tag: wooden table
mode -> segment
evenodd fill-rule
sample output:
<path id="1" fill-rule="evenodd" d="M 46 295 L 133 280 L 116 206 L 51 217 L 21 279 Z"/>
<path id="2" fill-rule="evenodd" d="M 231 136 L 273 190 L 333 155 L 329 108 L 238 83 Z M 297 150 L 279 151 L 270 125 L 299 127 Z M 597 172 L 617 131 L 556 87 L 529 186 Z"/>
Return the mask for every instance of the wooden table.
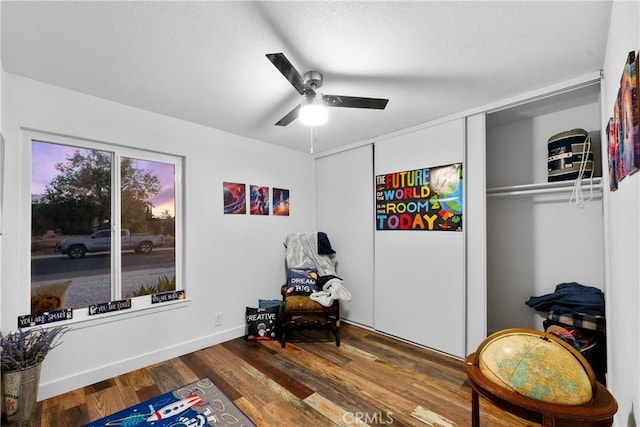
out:
<path id="1" fill-rule="evenodd" d="M 581 405 L 564 405 L 548 403 L 527 397 L 499 385 L 486 378 L 478 366 L 474 364 L 475 352 L 465 357 L 464 368 L 472 388 L 472 427 L 480 427 L 479 400 L 479 394 L 499 408 L 526 420 L 538 423 L 545 427 L 610 427 L 613 423 L 613 417 L 618 407 L 615 398 L 605 387 L 597 382 L 595 396 L 591 401 Z"/>

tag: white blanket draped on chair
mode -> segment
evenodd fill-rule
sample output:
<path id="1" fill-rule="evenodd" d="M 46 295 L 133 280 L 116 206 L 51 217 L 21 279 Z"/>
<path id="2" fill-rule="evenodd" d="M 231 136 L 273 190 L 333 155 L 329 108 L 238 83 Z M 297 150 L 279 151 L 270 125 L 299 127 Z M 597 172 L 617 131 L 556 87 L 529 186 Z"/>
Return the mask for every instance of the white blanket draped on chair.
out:
<path id="1" fill-rule="evenodd" d="M 317 232 L 309 233 L 293 233 L 288 235 L 285 240 L 284 244 L 286 248 L 286 258 L 287 268 L 315 268 L 320 276 L 336 275 L 335 261 L 335 254 L 329 255 L 323 255 L 318 253 L 318 245 Z"/>
<path id="2" fill-rule="evenodd" d="M 286 248 L 286 258 L 287 268 L 315 268 L 318 272 L 318 276 L 337 276 L 335 254 L 318 254 L 318 238 L 317 232 L 309 232 L 307 233 L 293 233 L 288 235 L 285 240 L 284 244 Z M 347 301 L 351 301 L 351 295 L 348 290 L 344 287 L 342 279 L 337 277 L 329 279 L 323 286 L 323 289 L 310 295 L 310 298 L 329 308 L 335 299 Z"/>

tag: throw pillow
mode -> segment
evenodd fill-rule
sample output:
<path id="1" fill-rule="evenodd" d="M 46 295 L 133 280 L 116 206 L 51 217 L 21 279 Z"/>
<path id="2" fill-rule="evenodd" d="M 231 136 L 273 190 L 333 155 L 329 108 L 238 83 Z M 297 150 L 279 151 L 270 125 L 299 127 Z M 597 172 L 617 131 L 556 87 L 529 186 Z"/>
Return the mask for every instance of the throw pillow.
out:
<path id="1" fill-rule="evenodd" d="M 317 291 L 316 284 L 318 276 L 316 269 L 306 268 L 289 268 L 287 275 L 287 294 L 292 295 L 310 295 Z"/>
<path id="2" fill-rule="evenodd" d="M 258 308 L 246 307 L 246 329 L 245 338 L 251 340 L 274 340 L 279 338 L 278 323 L 279 307 L 263 308 Z"/>
<path id="3" fill-rule="evenodd" d="M 263 299 L 259 299 L 258 302 L 258 308 L 269 308 L 276 307 L 280 308 L 282 303 L 282 300 L 278 299 L 267 300 Z"/>

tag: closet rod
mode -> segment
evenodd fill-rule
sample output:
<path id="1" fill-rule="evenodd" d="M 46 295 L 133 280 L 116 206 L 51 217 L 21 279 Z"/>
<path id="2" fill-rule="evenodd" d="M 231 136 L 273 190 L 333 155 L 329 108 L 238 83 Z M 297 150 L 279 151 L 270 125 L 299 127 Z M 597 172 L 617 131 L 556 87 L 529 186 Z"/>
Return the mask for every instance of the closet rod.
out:
<path id="1" fill-rule="evenodd" d="M 523 196 L 540 195 L 551 195 L 570 194 L 574 187 L 551 187 L 549 188 L 527 189 L 516 189 L 487 192 L 487 197 Z M 593 190 L 593 197 L 600 197 L 602 193 L 600 186 L 594 183 Z M 591 195 L 591 187 L 583 185 L 582 192 L 585 197 Z"/>
<path id="2" fill-rule="evenodd" d="M 560 195 L 564 194 L 567 195 L 571 193 L 565 189 L 547 189 L 545 190 L 526 190 L 516 191 L 497 193 L 487 194 L 488 198 L 523 196 L 548 195 Z M 593 195 L 594 198 L 601 198 L 602 192 L 598 189 L 594 188 Z M 586 191 L 590 195 L 590 191 Z"/>
<path id="3" fill-rule="evenodd" d="M 544 182 L 538 183 L 506 186 L 502 187 L 492 187 L 487 189 L 487 193 L 497 193 L 505 191 L 522 190 L 536 189 L 551 188 L 565 188 L 572 189 L 576 180 L 569 180 L 567 181 Z M 594 186 L 600 186 L 602 179 L 601 177 L 594 177 L 592 181 L 593 181 Z M 586 177 L 582 182 L 582 186 L 590 185 L 591 179 Z"/>

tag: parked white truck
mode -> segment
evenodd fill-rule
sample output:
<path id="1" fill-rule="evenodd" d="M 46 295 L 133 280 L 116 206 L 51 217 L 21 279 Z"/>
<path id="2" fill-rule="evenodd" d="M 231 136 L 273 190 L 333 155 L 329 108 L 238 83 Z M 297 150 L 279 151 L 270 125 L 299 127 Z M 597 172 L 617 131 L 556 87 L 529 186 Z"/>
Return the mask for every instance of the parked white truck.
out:
<path id="1" fill-rule="evenodd" d="M 66 254 L 69 258 L 75 259 L 84 257 L 86 253 L 111 251 L 111 230 L 99 230 L 86 237 L 74 237 L 61 240 L 56 243 L 56 250 L 62 254 Z M 133 235 L 126 229 L 121 229 L 121 246 L 122 250 L 134 249 L 136 253 L 146 254 L 149 253 L 156 247 L 161 247 L 164 243 L 164 239 L 162 235 L 153 235 L 149 234 Z"/>

